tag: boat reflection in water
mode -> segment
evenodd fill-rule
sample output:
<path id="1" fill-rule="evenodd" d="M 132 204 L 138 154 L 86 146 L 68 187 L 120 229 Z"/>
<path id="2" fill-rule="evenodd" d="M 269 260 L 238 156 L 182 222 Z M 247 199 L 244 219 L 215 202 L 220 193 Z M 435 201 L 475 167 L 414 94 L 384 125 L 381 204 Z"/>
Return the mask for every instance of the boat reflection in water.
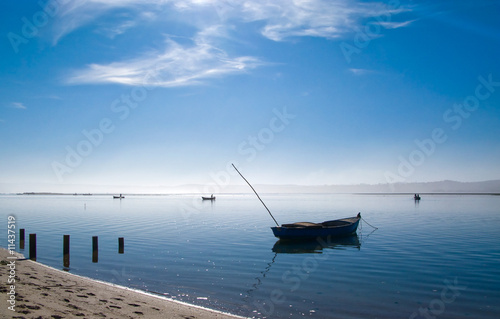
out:
<path id="1" fill-rule="evenodd" d="M 359 250 L 361 246 L 361 243 L 357 234 L 352 235 L 344 237 L 319 237 L 315 240 L 303 241 L 287 241 L 279 240 L 273 245 L 272 251 L 276 253 L 294 254 L 315 253 L 322 253 L 323 249 L 337 249 L 356 248 Z"/>
<path id="2" fill-rule="evenodd" d="M 274 255 L 271 261 L 267 263 L 267 265 L 264 270 L 260 271 L 260 275 L 255 278 L 255 283 L 247 291 L 243 299 L 246 303 L 250 299 L 254 298 L 254 294 L 260 287 L 276 261 L 278 254 L 322 254 L 324 249 L 342 250 L 347 249 L 355 249 L 360 250 L 361 245 L 361 241 L 357 234 L 343 237 L 319 237 L 314 240 L 291 241 L 289 240 L 278 240 L 272 248 Z"/>

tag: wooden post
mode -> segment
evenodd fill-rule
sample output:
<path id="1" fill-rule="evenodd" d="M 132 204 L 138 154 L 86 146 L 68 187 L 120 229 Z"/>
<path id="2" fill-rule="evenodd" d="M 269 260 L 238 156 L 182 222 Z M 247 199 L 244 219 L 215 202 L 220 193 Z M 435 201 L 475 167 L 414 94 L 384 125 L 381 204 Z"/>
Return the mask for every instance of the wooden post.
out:
<path id="1" fill-rule="evenodd" d="M 23 249 L 25 248 L 25 229 L 20 229 L 20 243 L 19 241 L 20 247 L 18 248 Z"/>
<path id="2" fill-rule="evenodd" d="M 69 267 L 70 263 L 70 235 L 63 235 L 63 266 L 67 268 Z"/>
<path id="3" fill-rule="evenodd" d="M 29 259 L 36 261 L 37 256 L 36 245 L 36 234 L 29 234 Z"/>
<path id="4" fill-rule="evenodd" d="M 118 246 L 119 246 L 118 250 L 119 254 L 123 254 L 124 252 L 124 239 L 123 237 L 119 237 L 118 240 Z"/>
<path id="5" fill-rule="evenodd" d="M 98 261 L 98 238 L 97 236 L 93 236 L 92 239 L 92 261 L 93 263 L 97 263 Z"/>

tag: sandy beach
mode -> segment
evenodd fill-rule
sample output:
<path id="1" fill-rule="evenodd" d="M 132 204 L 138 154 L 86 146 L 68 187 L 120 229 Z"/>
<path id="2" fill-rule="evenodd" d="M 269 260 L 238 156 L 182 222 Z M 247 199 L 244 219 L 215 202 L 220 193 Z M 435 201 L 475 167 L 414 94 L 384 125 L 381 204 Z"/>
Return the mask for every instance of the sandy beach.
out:
<path id="1" fill-rule="evenodd" d="M 242 318 L 228 314 L 179 302 L 159 296 L 153 295 L 75 275 L 59 270 L 25 259 L 22 255 L 18 255 L 18 259 L 9 259 L 9 251 L 0 247 L 0 283 L 1 302 L 0 313 L 2 318 L 49 318 L 53 319 L 62 318 L 114 318 L 118 319 L 129 318 Z M 9 300 L 15 291 L 15 303 Z"/>

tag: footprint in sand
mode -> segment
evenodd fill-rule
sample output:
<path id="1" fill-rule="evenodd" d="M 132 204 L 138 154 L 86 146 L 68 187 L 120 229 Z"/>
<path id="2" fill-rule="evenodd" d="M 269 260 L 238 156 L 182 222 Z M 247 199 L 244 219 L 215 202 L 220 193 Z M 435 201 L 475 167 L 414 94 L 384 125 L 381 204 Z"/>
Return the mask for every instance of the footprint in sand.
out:
<path id="1" fill-rule="evenodd" d="M 136 313 L 134 314 L 140 315 L 144 315 L 143 312 L 137 311 L 133 313 Z"/>
<path id="2" fill-rule="evenodd" d="M 136 307 L 140 307 L 140 305 L 136 304 L 127 304 L 130 306 Z"/>
<path id="3" fill-rule="evenodd" d="M 33 310 L 37 310 L 41 309 L 41 307 L 34 305 L 35 306 L 27 305 L 26 304 L 26 308 Z"/>
<path id="4" fill-rule="evenodd" d="M 111 305 L 107 307 L 113 308 L 120 309 L 122 308 L 119 306 Z"/>
<path id="5" fill-rule="evenodd" d="M 95 296 L 95 294 L 93 293 L 87 293 L 88 296 Z"/>
<path id="6" fill-rule="evenodd" d="M 101 302 L 107 303 L 108 301 L 104 299 L 99 299 L 100 303 Z"/>
<path id="7" fill-rule="evenodd" d="M 84 298 L 90 298 L 86 295 L 77 295 L 77 297 Z"/>
<path id="8" fill-rule="evenodd" d="M 104 318 L 107 316 L 101 312 L 102 313 L 94 313 L 93 315 L 97 317 L 101 317 Z"/>

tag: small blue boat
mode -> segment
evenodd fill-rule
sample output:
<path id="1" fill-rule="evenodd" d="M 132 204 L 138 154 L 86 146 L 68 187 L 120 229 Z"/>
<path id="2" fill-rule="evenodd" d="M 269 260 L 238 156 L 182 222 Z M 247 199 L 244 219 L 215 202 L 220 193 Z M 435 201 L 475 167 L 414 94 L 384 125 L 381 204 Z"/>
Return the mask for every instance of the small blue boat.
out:
<path id="1" fill-rule="evenodd" d="M 233 164 L 232 165 L 234 168 L 250 187 L 266 209 L 276 224 L 276 227 L 271 227 L 272 230 L 275 237 L 285 241 L 290 240 L 309 240 L 324 237 L 322 238 L 343 237 L 355 234 L 361 218 L 361 214 L 359 213 L 354 217 L 327 221 L 320 223 L 301 222 L 290 224 L 283 224 L 280 226 L 258 194 L 252 186 Z"/>
<path id="2" fill-rule="evenodd" d="M 277 227 L 271 227 L 275 237 L 277 237 L 283 240 L 292 240 L 297 239 L 301 240 L 308 239 L 315 239 L 318 237 L 340 237 L 349 236 L 355 234 L 361 218 L 360 213 L 355 217 L 353 217 L 335 220 L 327 221 L 321 223 L 301 222 L 290 224 L 283 224 Z"/>

